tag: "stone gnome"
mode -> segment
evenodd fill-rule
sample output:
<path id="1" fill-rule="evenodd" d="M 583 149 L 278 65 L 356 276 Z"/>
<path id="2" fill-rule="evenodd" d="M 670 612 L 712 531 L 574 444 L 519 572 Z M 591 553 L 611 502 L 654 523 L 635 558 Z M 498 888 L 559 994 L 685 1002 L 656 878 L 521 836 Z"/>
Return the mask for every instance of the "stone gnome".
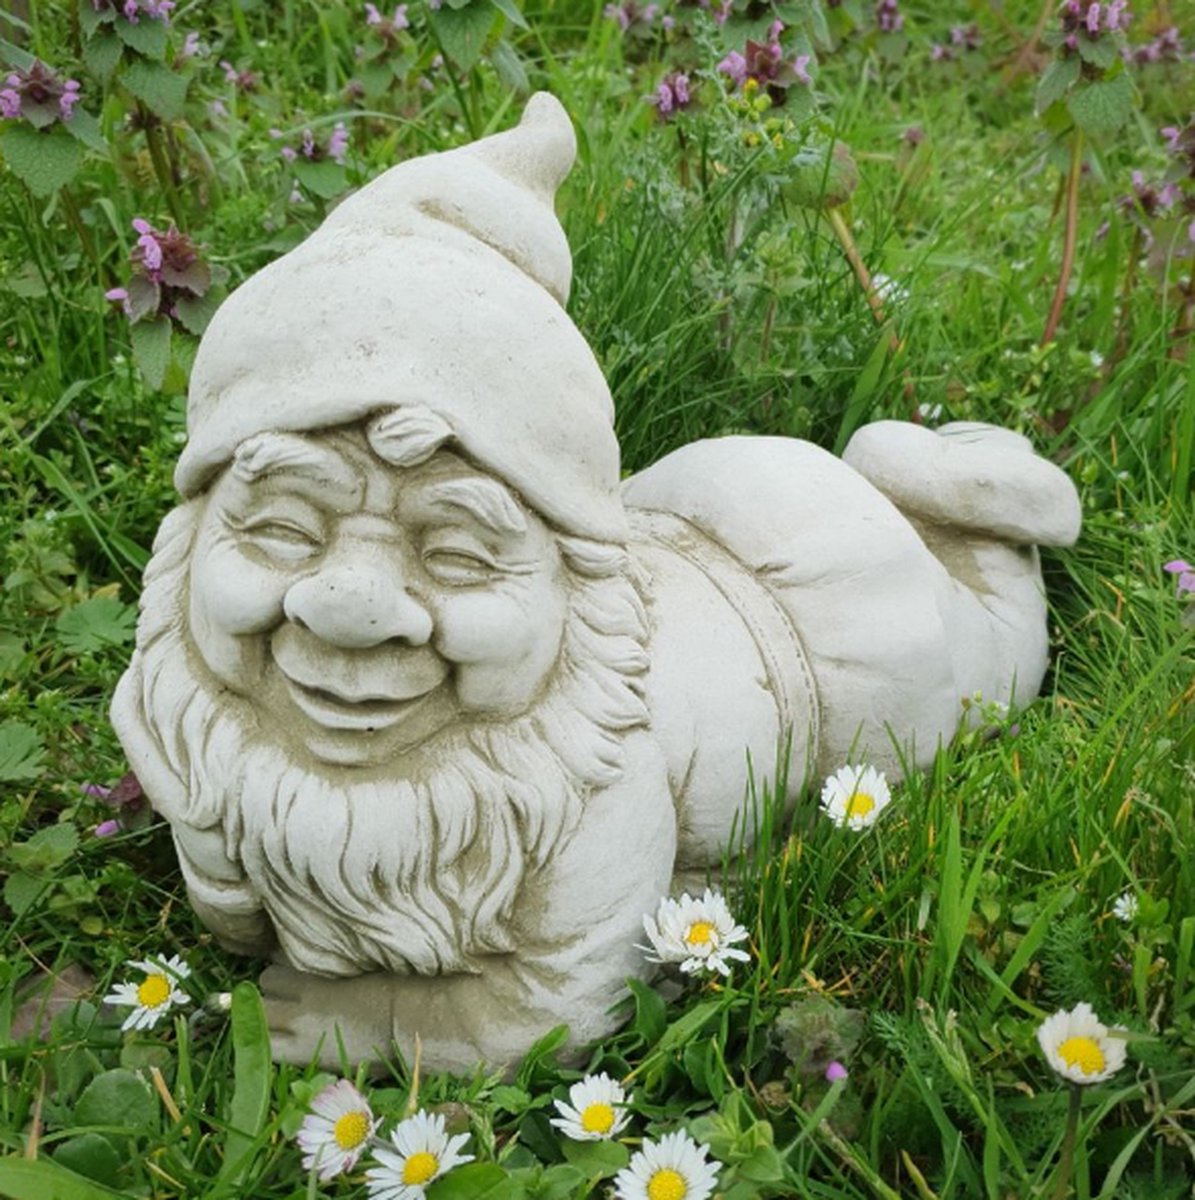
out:
<path id="1" fill-rule="evenodd" d="M 794 800 L 805 782 L 848 761 L 925 764 L 962 721 L 962 697 L 1031 699 L 1047 666 L 1046 618 L 1036 545 L 1073 542 L 1080 511 L 1072 483 L 1018 435 L 986 426 L 879 423 L 860 429 L 841 460 L 799 439 L 728 437 L 691 444 L 623 483 L 609 390 L 589 346 L 564 311 L 572 260 L 552 200 L 575 155 L 574 130 L 558 101 L 533 96 L 518 127 L 459 149 L 399 164 L 341 204 L 305 242 L 245 282 L 216 313 L 195 360 L 177 485 L 185 501 L 163 521 L 146 575 L 136 653 L 115 695 L 111 716 L 134 769 L 172 831 L 193 907 L 227 948 L 275 961 L 263 977 L 276 1057 L 291 1060 L 375 1060 L 421 1041 L 425 1066 L 462 1071 L 514 1063 L 546 1029 L 567 1022 L 573 1047 L 611 1031 L 626 977 L 645 974 L 642 921 L 680 875 L 717 866 L 744 798 L 747 756 L 766 764 L 791 737 Z"/>

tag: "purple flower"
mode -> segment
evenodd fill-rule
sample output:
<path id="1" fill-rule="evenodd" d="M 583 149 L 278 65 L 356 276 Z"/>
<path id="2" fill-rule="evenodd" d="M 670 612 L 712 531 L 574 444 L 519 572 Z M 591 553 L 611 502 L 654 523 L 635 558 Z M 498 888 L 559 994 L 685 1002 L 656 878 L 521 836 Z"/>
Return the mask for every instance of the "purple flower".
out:
<path id="1" fill-rule="evenodd" d="M 326 155 L 340 165 L 344 165 L 349 139 L 347 128 L 343 122 L 337 122 L 328 143 Z"/>
<path id="2" fill-rule="evenodd" d="M 1131 15 L 1127 12 L 1128 6 L 1128 0 L 1113 0 L 1108 5 L 1105 20 L 1105 27 L 1110 31 L 1127 28 Z"/>
<path id="3" fill-rule="evenodd" d="M 196 31 L 192 31 L 186 35 L 182 49 L 180 53 L 183 59 L 187 59 L 201 55 L 203 52 L 203 47 L 200 40 L 200 34 Z"/>
<path id="4" fill-rule="evenodd" d="M 208 110 L 211 116 L 215 119 L 219 119 L 228 116 L 228 111 L 227 107 L 221 99 L 214 99 L 208 103 Z"/>
<path id="5" fill-rule="evenodd" d="M 1195 595 L 1195 567 L 1185 560 L 1177 559 L 1163 565 L 1163 571 L 1178 576 L 1176 590 L 1176 596 L 1180 596 L 1185 592 Z M 1195 232 L 1195 221 L 1191 227 Z M 1191 240 L 1195 240 L 1194 232 Z"/>
<path id="6" fill-rule="evenodd" d="M 881 31 L 892 33 L 899 32 L 903 27 L 903 16 L 899 11 L 899 0 L 879 0 L 876 6 L 875 13 L 876 20 Z"/>
<path id="7" fill-rule="evenodd" d="M 939 43 L 933 43 L 931 47 L 931 60 L 936 62 L 947 61 L 953 61 L 954 56 L 946 47 Z"/>
<path id="8" fill-rule="evenodd" d="M 105 298 L 119 303 L 131 323 L 160 314 L 173 316 L 177 302 L 184 298 L 203 297 L 213 283 L 210 268 L 204 263 L 191 239 L 173 227 L 164 232 L 157 230 L 145 219 L 138 217 L 131 222 L 139 237 L 130 257 L 133 270 L 127 285 L 108 290 Z"/>
<path id="9" fill-rule="evenodd" d="M 747 60 L 740 51 L 731 51 L 717 66 L 717 70 L 730 76 L 735 86 L 741 87 L 748 76 Z"/>
<path id="10" fill-rule="evenodd" d="M 797 56 L 792 65 L 793 72 L 797 80 L 803 85 L 810 88 L 813 84 L 813 80 L 807 69 L 808 65 L 812 60 L 812 55 L 808 54 L 802 54 Z"/>
<path id="11" fill-rule="evenodd" d="M 681 72 L 672 72 L 660 82 L 654 95 L 648 98 L 648 102 L 655 105 L 661 118 L 666 118 L 675 112 L 688 106 L 691 102 L 690 80 L 688 76 Z"/>
<path id="12" fill-rule="evenodd" d="M 623 33 L 644 33 L 648 31 L 659 13 L 659 5 L 652 3 L 642 6 L 635 0 L 622 0 L 617 4 L 606 4 L 602 14 L 608 19 L 615 20 Z"/>
<path id="13" fill-rule="evenodd" d="M 145 810 L 145 797 L 139 781 L 133 772 L 127 772 L 112 788 L 90 783 L 82 785 L 81 791 L 89 797 L 100 800 L 107 805 L 134 819 Z M 98 838 L 111 837 L 128 827 L 118 816 L 102 821 L 93 831 L 93 835 Z"/>
<path id="14" fill-rule="evenodd" d="M 1086 26 L 1088 33 L 1094 37 L 1100 33 L 1101 25 L 1101 5 L 1099 2 L 1090 4 L 1086 16 Z"/>
<path id="15" fill-rule="evenodd" d="M 0 93 L 0 116 L 9 119 L 23 118 L 37 129 L 46 128 L 57 120 L 68 122 L 80 97 L 80 83 L 73 79 L 62 80 L 57 73 L 36 59 L 27 70 L 18 69 L 9 73 L 5 81 L 7 85 Z"/>
<path id="16" fill-rule="evenodd" d="M 137 244 L 142 252 L 142 261 L 149 272 L 152 273 L 160 270 L 163 260 L 162 247 L 158 239 L 159 236 L 148 222 L 142 218 L 133 218 L 132 225 L 135 231 L 140 235 Z"/>
<path id="17" fill-rule="evenodd" d="M 386 18 L 374 3 L 366 3 L 364 7 L 366 16 L 366 22 L 388 45 L 397 42 L 399 32 L 409 28 L 408 5 L 404 3 L 396 6 L 392 17 Z"/>
<path id="18" fill-rule="evenodd" d="M 259 79 L 256 73 L 250 70 L 239 70 L 227 60 L 220 60 L 219 65 L 224 70 L 226 82 L 233 84 L 239 92 L 249 93 L 257 90 L 259 83 Z"/>
<path id="19" fill-rule="evenodd" d="M 832 1084 L 846 1079 L 849 1073 L 844 1065 L 837 1060 L 833 1060 L 827 1066 L 824 1073 L 826 1080 Z"/>

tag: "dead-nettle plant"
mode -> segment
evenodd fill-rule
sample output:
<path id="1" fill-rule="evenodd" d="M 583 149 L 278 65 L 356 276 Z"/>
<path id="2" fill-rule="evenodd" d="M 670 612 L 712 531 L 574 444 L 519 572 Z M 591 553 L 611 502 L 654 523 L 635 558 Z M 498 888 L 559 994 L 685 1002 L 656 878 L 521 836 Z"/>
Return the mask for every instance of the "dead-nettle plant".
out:
<path id="1" fill-rule="evenodd" d="M 1064 223 L 1063 255 L 1052 302 L 1040 342 L 1043 346 L 1053 341 L 1060 321 L 1074 264 L 1077 236 L 1080 183 L 1083 171 L 1085 139 L 1098 141 L 1109 138 L 1124 126 L 1133 111 L 1136 93 L 1124 60 L 1124 31 L 1130 18 L 1127 0 L 1114 0 L 1106 4 L 1064 0 L 1058 11 L 1056 21 L 1042 39 L 1053 51 L 1052 59 L 1039 80 L 1035 108 L 1050 133 L 1069 147 L 1069 163 L 1063 191 Z"/>

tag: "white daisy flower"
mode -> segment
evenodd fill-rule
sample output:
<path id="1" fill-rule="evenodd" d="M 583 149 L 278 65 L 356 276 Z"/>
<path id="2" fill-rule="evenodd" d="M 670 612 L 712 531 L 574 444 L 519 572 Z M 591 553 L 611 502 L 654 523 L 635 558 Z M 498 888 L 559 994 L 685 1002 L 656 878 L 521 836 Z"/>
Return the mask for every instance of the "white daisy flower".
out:
<path id="1" fill-rule="evenodd" d="M 857 831 L 871 826 L 891 800 L 891 793 L 883 773 L 870 766 L 862 765 L 849 765 L 841 768 L 825 780 L 822 790 L 820 802 L 823 810 L 837 826 Z"/>
<path id="2" fill-rule="evenodd" d="M 104 1003 L 122 1006 L 132 1006 L 133 1010 L 122 1024 L 122 1031 L 152 1028 L 172 1007 L 188 1003 L 191 997 L 176 986 L 190 975 L 190 969 L 179 956 L 173 955 L 166 960 L 160 956 L 141 961 L 129 961 L 128 965 L 141 973 L 142 979 L 117 984 L 113 992 L 104 997 Z"/>
<path id="3" fill-rule="evenodd" d="M 724 976 L 730 975 L 727 960 L 749 961 L 750 955 L 732 945 L 748 938 L 747 930 L 734 922 L 724 897 L 707 888 L 702 898 L 694 898 L 685 892 L 678 900 L 665 898 L 661 901 L 655 917 L 645 916 L 642 922 L 655 954 L 647 953 L 648 962 L 679 963 L 681 971 L 687 973 L 717 972 Z"/>
<path id="4" fill-rule="evenodd" d="M 708 1200 L 716 1186 L 719 1166 L 707 1160 L 709 1146 L 696 1144 L 686 1133 L 677 1131 L 663 1136 L 658 1143 L 644 1142 L 642 1149 L 633 1155 L 628 1165 L 616 1175 L 614 1183 L 616 1200 Z"/>
<path id="5" fill-rule="evenodd" d="M 303 1153 L 302 1166 L 306 1171 L 317 1167 L 319 1179 L 325 1182 L 352 1169 L 376 1131 L 379 1121 L 374 1119 L 368 1100 L 347 1080 L 341 1079 L 323 1089 L 311 1102 L 311 1110 L 304 1119 L 295 1139 Z"/>
<path id="6" fill-rule="evenodd" d="M 1086 1084 L 1101 1082 L 1109 1078 L 1123 1066 L 1126 1058 L 1126 1046 L 1123 1038 L 1114 1035 L 1128 1032 L 1122 1027 L 1109 1028 L 1100 1022 L 1090 1005 L 1084 1002 L 1069 1011 L 1060 1011 L 1047 1018 L 1037 1031 L 1037 1038 L 1051 1067 L 1064 1078 L 1075 1083 Z"/>
<path id="7" fill-rule="evenodd" d="M 418 1200 L 425 1195 L 425 1187 L 455 1167 L 472 1160 L 474 1156 L 458 1153 L 470 1135 L 462 1134 L 449 1137 L 443 1115 L 420 1111 L 399 1123 L 390 1135 L 395 1151 L 380 1147 L 374 1150 L 373 1155 L 382 1166 L 368 1169 L 366 1177 L 369 1196 L 375 1200 Z"/>
<path id="8" fill-rule="evenodd" d="M 572 1085 L 569 1091 L 569 1102 L 559 1100 L 553 1101 L 560 1117 L 550 1118 L 550 1123 L 563 1131 L 568 1138 L 577 1141 L 613 1139 L 624 1129 L 630 1119 L 630 1113 L 626 1108 L 626 1095 L 622 1085 L 604 1073 L 596 1075 L 587 1075 L 579 1082 Z"/>
<path id="9" fill-rule="evenodd" d="M 1114 902 L 1112 906 L 1112 913 L 1120 921 L 1127 924 L 1132 922 L 1137 916 L 1139 904 L 1136 894 L 1130 890 L 1125 890 Z"/>

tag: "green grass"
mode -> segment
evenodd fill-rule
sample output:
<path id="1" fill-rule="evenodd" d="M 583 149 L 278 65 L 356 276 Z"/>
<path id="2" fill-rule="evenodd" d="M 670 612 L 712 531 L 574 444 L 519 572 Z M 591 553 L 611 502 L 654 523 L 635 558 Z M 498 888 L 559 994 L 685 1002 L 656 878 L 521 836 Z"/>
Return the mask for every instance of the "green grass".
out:
<path id="1" fill-rule="evenodd" d="M 858 836 L 829 826 L 810 796 L 786 813 L 771 800 L 785 764 L 752 764 L 754 845 L 729 863 L 726 885 L 753 952 L 727 986 L 635 987 L 625 1029 L 594 1050 L 590 1066 L 632 1080 L 636 1139 L 683 1127 L 713 1147 L 729 1197 L 1052 1196 L 1067 1119 L 1067 1092 L 1039 1054 L 1034 1031 L 1048 1013 L 1083 1000 L 1132 1031 L 1127 1068 L 1083 1096 L 1071 1194 L 1106 1199 L 1183 1196 L 1195 1164 L 1195 694 L 1192 632 L 1161 563 L 1194 555 L 1195 348 L 1181 332 L 1188 257 L 1134 265 L 1133 221 L 1118 205 L 1134 168 L 1157 180 L 1168 166 L 1159 127 L 1181 124 L 1195 105 L 1190 73 L 1173 64 L 1133 68 L 1140 102 L 1125 130 L 1093 143 L 1081 183 L 1076 268 L 1057 340 L 1038 347 L 1059 267 L 1067 135 L 1033 116 L 1033 77 L 1002 78 L 1040 8 L 1034 0 L 1008 0 L 1001 23 L 986 5 L 905 3 L 906 45 L 837 17 L 834 49 L 820 52 L 819 107 L 790 136 L 835 136 L 852 147 L 860 183 L 844 212 L 864 261 L 908 291 L 878 328 L 828 221 L 787 198 L 773 157 L 750 145 L 713 67 L 748 31 L 675 10 L 695 36 L 624 38 L 597 5 L 530 0 L 468 73 L 437 67 L 420 5 L 402 50 L 413 71 L 355 104 L 342 89 L 380 51 L 356 3 L 240 2 L 177 11 L 171 55 L 193 28 L 208 46 L 163 142 L 185 226 L 234 285 L 314 229 L 332 200 L 306 189 L 299 205 L 269 129 L 352 129 L 343 189 L 365 182 L 391 163 L 509 125 L 522 104 L 513 75 L 555 91 L 578 121 L 579 161 L 557 201 L 576 259 L 571 311 L 609 376 L 628 471 L 696 438 L 734 431 L 805 436 L 834 449 L 861 423 L 940 404 L 947 418 L 989 420 L 1025 431 L 1073 476 L 1083 495 L 1085 532 L 1075 549 L 1046 555 L 1053 656 L 1044 696 L 1024 712 L 942 749 L 932 770 L 905 780 L 877 827 Z M 166 826 L 143 815 L 115 839 L 92 836 L 111 811 L 81 786 L 114 783 L 126 770 L 105 709 L 130 650 L 131 610 L 156 526 L 170 507 L 193 339 L 179 331 L 161 389 L 146 385 L 124 319 L 102 296 L 128 277 L 134 215 L 164 228 L 171 215 L 128 89 L 94 79 L 68 4 L 31 0 L 23 16 L 0 16 L 0 38 L 77 78 L 105 140 L 61 192 L 35 197 L 10 169 L 0 169 L 0 747 L 0 871 L 8 873 L 0 922 L 0 1195 L 108 1195 L 64 1167 L 71 1162 L 126 1196 L 315 1196 L 292 1140 L 308 1100 L 329 1076 L 269 1063 L 253 981 L 259 964 L 222 953 L 189 912 Z M 549 1102 L 576 1076 L 556 1065 L 548 1042 L 511 1079 L 422 1077 L 417 1101 L 448 1106 L 479 1157 L 472 1196 L 599 1195 L 621 1152 L 579 1151 L 548 1124 Z M 232 991 L 232 1008 L 129 1036 L 98 1002 L 133 957 L 184 954 L 197 1001 Z M 7 1036 L 35 980 L 75 964 L 91 981 L 40 1040 Z M 676 66 L 699 80 L 699 107 L 663 123 L 641 99 Z M 975 18 L 985 45 L 958 64 L 932 65 L 928 45 Z M 403 1064 L 371 1088 L 377 1111 L 400 1116 L 416 1084 Z M 235 96 L 217 62 L 258 73 L 258 90 Z M 851 1075 L 831 1088 L 821 1073 L 830 1049 Z M 1124 890 L 1140 899 L 1131 925 L 1110 915 Z M 1142 2 L 1129 41 L 1146 41 L 1155 14 Z"/>

